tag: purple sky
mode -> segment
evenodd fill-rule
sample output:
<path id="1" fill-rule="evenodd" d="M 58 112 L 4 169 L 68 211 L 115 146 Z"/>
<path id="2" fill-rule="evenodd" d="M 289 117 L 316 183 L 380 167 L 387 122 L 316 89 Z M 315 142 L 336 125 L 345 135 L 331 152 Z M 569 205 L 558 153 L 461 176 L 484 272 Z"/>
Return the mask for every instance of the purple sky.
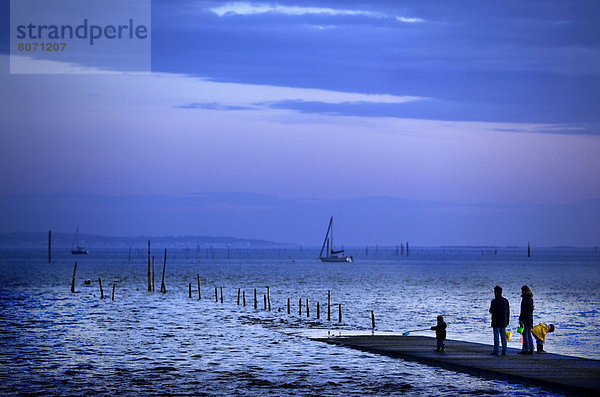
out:
<path id="1" fill-rule="evenodd" d="M 600 232 L 600 61 L 599 7 L 593 2 L 545 2 L 544 7 L 510 2 L 501 10 L 491 10 L 493 3 L 475 2 L 458 10 L 441 2 L 368 3 L 332 1 L 314 2 L 254 2 L 154 1 L 152 25 L 152 73 L 9 75 L 8 28 L 2 28 L 0 112 L 0 231 L 74 230 L 78 224 L 82 232 L 108 235 L 163 234 L 231 235 L 319 245 L 330 214 L 336 216 L 336 234 L 347 244 L 394 244 L 408 240 L 421 245 L 440 244 L 597 245 Z M 58 62 L 48 62 L 48 70 L 89 70 L 99 65 Z M 8 20 L 8 6 L 3 4 L 2 24 Z M 143 221 L 153 216 L 161 222 Z"/>

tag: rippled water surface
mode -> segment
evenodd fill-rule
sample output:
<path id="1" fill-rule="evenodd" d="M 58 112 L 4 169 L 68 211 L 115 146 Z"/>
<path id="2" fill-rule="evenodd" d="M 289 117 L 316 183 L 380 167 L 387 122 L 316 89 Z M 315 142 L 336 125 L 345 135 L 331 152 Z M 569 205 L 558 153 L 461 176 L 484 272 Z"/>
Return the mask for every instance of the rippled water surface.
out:
<path id="1" fill-rule="evenodd" d="M 44 250 L 0 250 L 0 394 L 38 393 L 43 394 L 125 394 L 288 395 L 420 395 L 497 394 L 544 395 L 545 390 L 462 374 L 310 340 L 305 335 L 315 332 L 341 334 L 371 330 L 371 310 L 375 313 L 377 331 L 402 332 L 434 325 L 437 314 L 443 314 L 448 324 L 448 338 L 491 344 L 492 336 L 488 310 L 494 285 L 501 285 L 512 306 L 511 327 L 517 324 L 521 285 L 529 284 L 535 295 L 535 320 L 556 324 L 557 331 L 547 337 L 547 351 L 600 360 L 600 254 L 594 250 L 542 250 L 529 259 L 518 250 L 444 249 L 415 249 L 408 259 L 392 251 L 367 254 L 357 250 L 354 264 L 320 264 L 311 251 L 245 251 L 195 258 L 181 250 L 170 250 L 165 274 L 166 294 L 159 292 L 164 252 L 156 249 L 156 293 L 147 292 L 147 263 L 138 250 L 136 258 L 129 258 L 128 250 L 98 250 L 83 258 L 57 252 L 53 263 L 46 263 Z M 70 291 L 74 260 L 78 260 L 75 293 Z M 327 320 L 327 291 L 332 295 L 331 321 Z M 271 312 L 263 306 L 268 285 L 271 299 Z M 198 299 L 197 274 L 201 277 L 202 299 Z M 98 279 L 102 280 L 105 298 L 101 300 Z M 342 323 L 338 322 L 338 303 L 342 303 Z M 521 347 L 517 336 L 508 346 Z M 302 316 L 298 312 L 299 298 L 303 303 Z M 257 292 L 257 309 L 254 308 L 254 288 Z M 291 305 L 291 314 L 286 313 L 288 297 Z M 320 305 L 320 319 L 316 318 L 318 301 Z M 306 316 L 306 298 L 311 312 Z M 193 298 L 188 298 L 190 282 Z M 110 299 L 115 285 L 115 300 Z"/>

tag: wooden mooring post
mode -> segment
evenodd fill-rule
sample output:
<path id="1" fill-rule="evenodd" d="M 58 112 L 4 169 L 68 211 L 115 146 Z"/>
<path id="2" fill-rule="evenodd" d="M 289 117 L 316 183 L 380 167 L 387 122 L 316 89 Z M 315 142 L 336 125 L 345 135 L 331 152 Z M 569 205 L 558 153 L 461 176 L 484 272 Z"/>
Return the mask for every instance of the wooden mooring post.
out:
<path id="1" fill-rule="evenodd" d="M 331 319 L 331 292 L 332 291 L 328 290 L 328 298 L 327 309 L 328 313 L 327 316 L 327 320 L 330 321 Z"/>
<path id="2" fill-rule="evenodd" d="M 258 289 L 254 288 L 254 308 L 256 311 L 257 307 L 257 290 Z"/>
<path id="3" fill-rule="evenodd" d="M 290 299 L 288 296 L 287 301 L 287 313 L 288 315 L 291 314 L 291 310 Z"/>
<path id="4" fill-rule="evenodd" d="M 198 298 L 200 301 L 201 297 L 201 283 L 199 274 L 197 274 L 198 293 Z"/>
<path id="5" fill-rule="evenodd" d="M 238 288 L 237 299 L 237 303 L 238 307 L 240 304 L 241 290 L 242 289 Z"/>
<path id="6" fill-rule="evenodd" d="M 375 329 L 375 320 L 374 311 L 371 311 L 371 317 L 372 325 L 372 329 Z"/>
<path id="7" fill-rule="evenodd" d="M 150 240 L 148 240 L 148 267 L 147 271 L 148 285 L 148 292 L 152 292 L 152 287 L 151 282 L 152 284 L 151 265 L 151 255 Z"/>
<path id="8" fill-rule="evenodd" d="M 321 303 L 317 302 L 316 311 L 316 318 L 319 319 L 320 319 L 320 304 Z"/>
<path id="9" fill-rule="evenodd" d="M 246 305 L 246 299 L 245 290 L 242 291 L 243 307 L 247 306 Z"/>
<path id="10" fill-rule="evenodd" d="M 114 301 L 115 295 L 116 284 L 114 282 L 113 285 L 111 299 L 113 301 Z"/>
<path id="11" fill-rule="evenodd" d="M 267 296 L 266 294 L 262 295 L 264 296 L 264 309 L 266 312 L 267 308 Z"/>
<path id="12" fill-rule="evenodd" d="M 165 279 L 165 275 L 167 258 L 167 249 L 165 248 L 164 256 L 164 260 L 162 276 L 161 287 L 161 291 L 162 293 L 166 293 Z"/>
<path id="13" fill-rule="evenodd" d="M 103 290 L 101 278 L 98 278 L 99 286 L 101 295 L 101 299 L 104 299 L 104 295 Z"/>
<path id="14" fill-rule="evenodd" d="M 192 285 L 193 284 L 189 283 L 189 298 L 192 298 Z"/>
<path id="15" fill-rule="evenodd" d="M 271 305 L 270 294 L 270 290 L 269 286 L 266 287 L 267 293 L 267 297 L 268 311 L 271 311 Z"/>
<path id="16" fill-rule="evenodd" d="M 220 287 L 220 303 L 223 303 L 223 287 Z"/>
<path id="17" fill-rule="evenodd" d="M 74 267 L 72 279 L 71 290 L 72 293 L 75 293 L 75 282 L 76 276 L 77 262 L 75 262 Z"/>
<path id="18" fill-rule="evenodd" d="M 215 290 L 215 303 L 218 303 L 218 289 L 215 285 L 214 292 Z"/>
<path id="19" fill-rule="evenodd" d="M 343 304 L 339 303 L 339 317 L 338 322 L 341 323 L 342 321 L 342 305 Z"/>
<path id="20" fill-rule="evenodd" d="M 152 257 L 152 277 L 151 275 L 152 281 L 152 292 L 155 292 L 155 259 L 153 255 Z"/>
<path id="21" fill-rule="evenodd" d="M 306 298 L 306 313 L 307 317 L 310 317 L 310 313 L 309 300 L 310 299 Z"/>
<path id="22" fill-rule="evenodd" d="M 299 314 L 301 317 L 302 313 L 302 298 L 300 298 L 299 301 Z"/>

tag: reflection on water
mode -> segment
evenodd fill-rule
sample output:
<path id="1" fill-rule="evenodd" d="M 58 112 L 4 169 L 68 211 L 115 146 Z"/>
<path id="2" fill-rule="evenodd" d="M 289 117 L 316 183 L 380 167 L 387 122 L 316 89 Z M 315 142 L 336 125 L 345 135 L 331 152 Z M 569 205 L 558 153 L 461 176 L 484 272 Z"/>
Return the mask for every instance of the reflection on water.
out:
<path id="1" fill-rule="evenodd" d="M 377 330 L 400 332 L 434 325 L 437 314 L 445 315 L 449 338 L 492 344 L 488 309 L 494 285 L 502 285 L 512 308 L 511 325 L 517 326 L 521 284 L 529 284 L 534 292 L 536 320 L 554 323 L 558 331 L 547 338 L 547 351 L 600 359 L 600 327 L 599 256 L 593 252 L 546 252 L 533 260 L 508 254 L 489 256 L 473 252 L 413 251 L 411 258 L 399 257 L 360 258 L 353 264 L 321 264 L 302 251 L 255 254 L 235 259 L 186 260 L 180 251 L 169 258 L 165 279 L 168 293 L 147 293 L 145 260 L 129 263 L 126 250 L 106 250 L 78 259 L 76 294 L 69 293 L 74 259 L 66 255 L 51 264 L 45 263 L 43 250 L 5 250 L 0 253 L 0 329 L 0 394 L 39 392 L 45 394 L 101 393 L 156 394 L 321 395 L 404 394 L 412 395 L 501 394 L 541 395 L 544 390 L 480 378 L 317 342 L 306 338 L 311 333 L 370 331 L 372 309 L 375 313 Z M 327 291 L 332 292 L 332 305 L 342 304 L 343 322 L 338 324 L 337 305 L 331 312 L 331 321 L 327 321 Z M 311 305 L 310 317 L 298 314 L 298 299 Z M 265 286 L 269 286 L 272 311 L 264 310 Z M 223 287 L 224 303 L 215 302 L 214 287 Z M 237 305 L 238 288 L 246 294 L 246 306 Z M 196 274 L 201 275 L 202 299 L 198 300 Z M 99 299 L 98 277 L 102 279 L 105 299 Z M 258 310 L 254 310 L 254 289 L 257 288 Z M 320 319 L 316 318 L 316 302 L 320 302 Z M 188 298 L 188 283 L 193 287 L 193 298 Z M 508 346 L 520 347 L 517 337 Z M 287 314 L 287 299 L 291 301 L 291 314 Z M 117 297 L 110 300 L 113 284 Z M 157 275 L 162 273 L 162 260 L 157 268 Z"/>

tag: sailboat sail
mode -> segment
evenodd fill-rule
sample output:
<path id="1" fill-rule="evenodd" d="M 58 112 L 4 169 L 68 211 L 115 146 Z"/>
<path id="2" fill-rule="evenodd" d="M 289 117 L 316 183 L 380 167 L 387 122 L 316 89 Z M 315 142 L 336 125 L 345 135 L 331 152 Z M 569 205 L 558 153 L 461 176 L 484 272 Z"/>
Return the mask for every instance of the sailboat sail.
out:
<path id="1" fill-rule="evenodd" d="M 79 231 L 78 226 L 77 226 L 75 235 L 72 246 L 71 253 L 75 255 L 87 255 L 89 251 L 79 245 Z"/>
<path id="2" fill-rule="evenodd" d="M 350 256 L 346 256 L 343 249 L 339 250 L 334 250 L 333 241 L 333 229 L 332 225 L 333 221 L 333 217 L 331 217 L 329 223 L 324 241 L 319 255 L 319 259 L 323 262 L 353 262 L 353 258 Z M 325 252 L 325 256 L 323 255 Z"/>

